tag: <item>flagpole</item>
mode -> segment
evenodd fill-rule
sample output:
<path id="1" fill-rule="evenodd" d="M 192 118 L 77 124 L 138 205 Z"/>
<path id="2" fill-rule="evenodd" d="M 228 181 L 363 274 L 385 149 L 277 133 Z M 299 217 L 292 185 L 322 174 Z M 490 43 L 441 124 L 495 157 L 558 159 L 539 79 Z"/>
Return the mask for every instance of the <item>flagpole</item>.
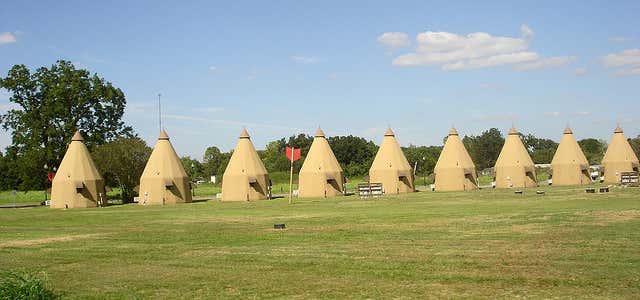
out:
<path id="1" fill-rule="evenodd" d="M 292 204 L 292 197 L 293 191 L 292 187 L 293 183 L 293 171 L 294 153 L 295 151 L 293 147 L 291 149 L 290 168 L 290 176 L 289 195 L 289 204 Z"/>

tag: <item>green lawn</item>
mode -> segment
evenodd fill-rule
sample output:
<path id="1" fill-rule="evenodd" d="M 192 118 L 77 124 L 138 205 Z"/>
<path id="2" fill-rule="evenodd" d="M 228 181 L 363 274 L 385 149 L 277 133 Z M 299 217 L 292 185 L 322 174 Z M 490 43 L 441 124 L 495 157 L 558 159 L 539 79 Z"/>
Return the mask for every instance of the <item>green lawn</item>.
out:
<path id="1" fill-rule="evenodd" d="M 220 298 L 363 298 L 551 298 L 636 298 L 640 293 L 640 189 L 615 190 L 607 194 L 585 194 L 583 188 L 546 188 L 546 195 L 536 195 L 534 190 L 525 190 L 524 195 L 516 195 L 511 191 L 488 190 L 447 193 L 424 192 L 366 200 L 354 196 L 329 199 L 297 199 L 294 205 L 287 205 L 287 199 L 267 201 L 226 203 L 211 201 L 164 207 L 146 207 L 126 205 L 92 209 L 54 210 L 48 208 L 0 209 L 0 268 L 22 271 L 45 271 L 53 288 L 68 298 L 199 298 L 203 299 Z M 273 230 L 273 223 L 286 223 L 286 231 Z"/>

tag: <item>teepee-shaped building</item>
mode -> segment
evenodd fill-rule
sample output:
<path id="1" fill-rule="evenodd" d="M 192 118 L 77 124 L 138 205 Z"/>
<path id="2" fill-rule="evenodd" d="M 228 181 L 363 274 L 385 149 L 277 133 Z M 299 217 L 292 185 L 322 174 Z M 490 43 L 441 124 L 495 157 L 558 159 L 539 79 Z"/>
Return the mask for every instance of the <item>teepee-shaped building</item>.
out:
<path id="1" fill-rule="evenodd" d="M 192 202 L 191 188 L 188 175 L 185 171 L 181 161 L 170 142 L 167 133 L 163 130 L 160 135 L 156 144 L 150 156 L 140 179 L 139 200 L 139 205 L 160 205 Z"/>
<path id="2" fill-rule="evenodd" d="M 83 138 L 79 132 L 75 133 L 55 176 L 52 181 L 51 198 L 51 208 L 78 208 L 95 207 L 100 204 L 103 206 L 107 205 L 107 200 L 103 178 L 97 169 L 84 142 Z"/>
<path id="3" fill-rule="evenodd" d="M 311 146 L 299 174 L 299 197 L 331 197 L 343 194 L 344 188 L 344 182 L 343 171 L 338 162 L 322 130 L 318 128 Z"/>
<path id="4" fill-rule="evenodd" d="M 580 185 L 592 183 L 589 172 L 589 164 L 583 152 L 577 142 L 570 128 L 568 126 L 564 131 L 563 136 L 551 162 L 551 174 L 552 184 L 555 186 Z"/>
<path id="5" fill-rule="evenodd" d="M 434 169 L 435 177 L 435 191 L 460 191 L 477 189 L 477 175 L 474 163 L 469 155 L 460 138 L 456 129 L 452 128 L 449 133 Z"/>
<path id="6" fill-rule="evenodd" d="M 495 184 L 496 188 L 516 188 L 533 187 L 537 186 L 536 174 L 534 164 L 521 139 L 518 132 L 515 128 L 511 128 L 501 151 L 495 165 Z"/>
<path id="7" fill-rule="evenodd" d="M 380 147 L 369 171 L 370 182 L 375 183 L 381 183 L 385 194 L 395 194 L 413 192 L 415 191 L 413 169 L 412 169 L 395 137 L 394 132 L 389 128 L 385 133 Z"/>
<path id="8" fill-rule="evenodd" d="M 222 188 L 222 201 L 246 201 L 266 199 L 270 197 L 270 182 L 267 171 L 262 162 L 251 141 L 247 131 L 244 128 L 241 133 L 237 144 L 223 175 Z"/>
<path id="9" fill-rule="evenodd" d="M 604 175 L 604 183 L 621 183 L 621 173 L 624 172 L 638 171 L 640 164 L 638 158 L 625 137 L 622 129 L 618 126 L 615 130 L 610 143 L 602 160 L 602 164 Z"/>

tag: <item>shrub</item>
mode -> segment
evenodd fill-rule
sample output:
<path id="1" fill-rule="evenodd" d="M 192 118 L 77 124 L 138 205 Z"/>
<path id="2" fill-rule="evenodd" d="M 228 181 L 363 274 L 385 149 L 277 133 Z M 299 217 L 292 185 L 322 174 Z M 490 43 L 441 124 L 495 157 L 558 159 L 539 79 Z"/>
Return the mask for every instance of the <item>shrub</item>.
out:
<path id="1" fill-rule="evenodd" d="M 0 271 L 0 300 L 27 299 L 38 299 L 42 300 L 47 299 L 57 299 L 60 297 L 46 284 L 47 280 L 46 273 L 42 272 L 35 273 L 4 271 Z"/>

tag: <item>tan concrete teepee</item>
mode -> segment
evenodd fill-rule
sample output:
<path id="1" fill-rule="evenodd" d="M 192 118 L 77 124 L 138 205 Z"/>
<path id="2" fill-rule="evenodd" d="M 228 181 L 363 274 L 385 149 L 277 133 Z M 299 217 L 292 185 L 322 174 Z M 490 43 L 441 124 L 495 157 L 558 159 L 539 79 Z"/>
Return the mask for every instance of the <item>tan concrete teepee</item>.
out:
<path id="1" fill-rule="evenodd" d="M 318 128 L 311 146 L 299 174 L 299 197 L 331 197 L 343 194 L 344 188 L 344 182 L 343 171 L 338 162 L 322 130 Z"/>
<path id="2" fill-rule="evenodd" d="M 107 200 L 103 178 L 97 169 L 84 142 L 83 138 L 79 132 L 75 133 L 55 176 L 52 181 L 51 200 L 51 208 L 78 208 L 95 207 L 99 205 L 106 206 Z"/>
<path id="3" fill-rule="evenodd" d="M 552 184 L 555 186 L 580 185 L 592 183 L 589 172 L 589 164 L 583 152 L 577 142 L 570 128 L 568 126 L 564 131 L 563 136 L 551 162 L 551 174 Z"/>
<path id="4" fill-rule="evenodd" d="M 380 147 L 369 171 L 370 183 L 381 183 L 385 194 L 395 194 L 413 192 L 415 191 L 413 169 L 412 169 L 395 137 L 394 132 L 389 128 L 385 133 Z"/>
<path id="5" fill-rule="evenodd" d="M 605 183 L 621 183 L 621 173 L 624 172 L 638 171 L 640 163 L 636 155 L 625 137 L 622 129 L 618 126 L 615 130 L 602 161 L 603 170 Z"/>
<path id="6" fill-rule="evenodd" d="M 434 169 L 435 177 L 435 191 L 460 191 L 477 189 L 477 175 L 474 163 L 469 155 L 460 138 L 456 129 L 452 127 Z"/>
<path id="7" fill-rule="evenodd" d="M 535 167 L 533 162 L 529 154 L 523 144 L 518 132 L 515 128 L 511 128 L 501 151 L 495 165 L 495 180 L 496 188 L 514 188 L 533 187 L 537 186 Z"/>
<path id="8" fill-rule="evenodd" d="M 188 176 L 179 157 L 170 142 L 166 131 L 162 131 L 145 167 L 140 179 L 139 198 L 138 204 L 143 205 L 160 205 L 192 202 L 191 188 Z"/>
<path id="9" fill-rule="evenodd" d="M 271 186 L 268 173 L 255 148 L 246 129 L 243 129 L 240 136 L 231 158 L 224 172 L 222 184 L 222 201 L 246 201 L 266 199 L 270 197 L 270 188 Z"/>

